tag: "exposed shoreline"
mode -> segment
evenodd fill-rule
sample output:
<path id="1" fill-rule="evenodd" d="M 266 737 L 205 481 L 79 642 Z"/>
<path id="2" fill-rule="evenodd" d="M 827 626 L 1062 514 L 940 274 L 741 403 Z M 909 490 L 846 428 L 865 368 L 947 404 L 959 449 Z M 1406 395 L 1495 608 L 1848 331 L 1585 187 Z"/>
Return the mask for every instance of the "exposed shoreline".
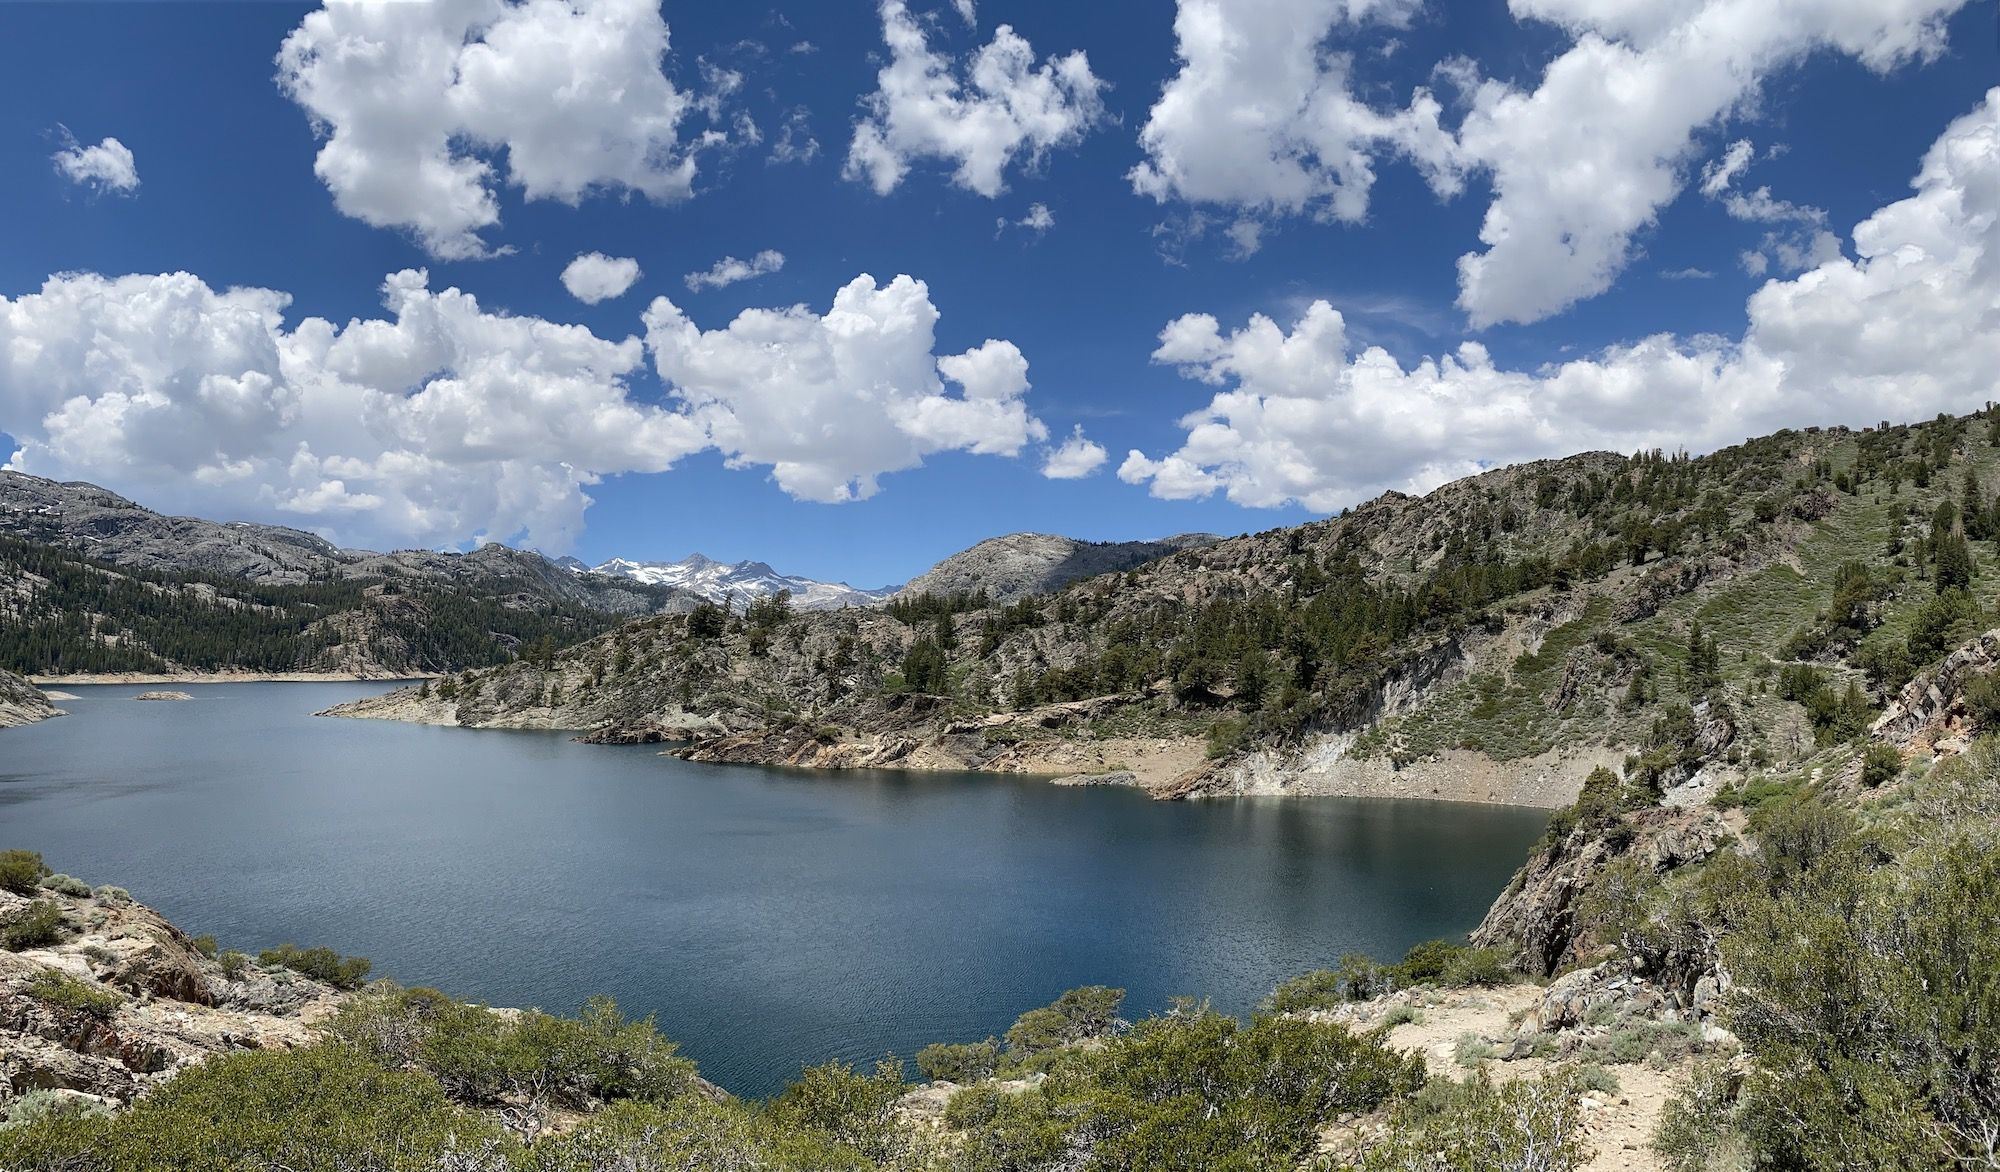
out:
<path id="1" fill-rule="evenodd" d="M 266 683 L 341 683 L 350 682 L 393 683 L 439 677 L 432 675 L 371 674 L 340 672 L 294 672 L 272 673 L 250 672 L 216 672 L 212 673 L 83 673 L 67 675 L 30 675 L 25 678 L 38 686 L 132 685 Z"/>

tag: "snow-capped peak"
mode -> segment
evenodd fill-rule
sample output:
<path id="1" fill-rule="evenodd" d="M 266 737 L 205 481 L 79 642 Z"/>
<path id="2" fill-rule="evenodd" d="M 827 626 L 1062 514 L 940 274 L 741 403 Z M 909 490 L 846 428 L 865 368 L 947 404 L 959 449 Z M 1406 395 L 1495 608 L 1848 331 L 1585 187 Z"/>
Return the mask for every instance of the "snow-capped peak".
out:
<path id="1" fill-rule="evenodd" d="M 677 587 L 718 602 L 730 597 L 739 605 L 790 590 L 794 605 L 802 609 L 834 609 L 846 606 L 867 606 L 884 600 L 894 594 L 894 589 L 861 590 L 842 583 L 829 583 L 778 573 L 763 562 L 724 563 L 697 553 L 676 562 L 642 562 L 615 557 L 591 569 L 595 573 L 633 580 L 644 584 Z"/>

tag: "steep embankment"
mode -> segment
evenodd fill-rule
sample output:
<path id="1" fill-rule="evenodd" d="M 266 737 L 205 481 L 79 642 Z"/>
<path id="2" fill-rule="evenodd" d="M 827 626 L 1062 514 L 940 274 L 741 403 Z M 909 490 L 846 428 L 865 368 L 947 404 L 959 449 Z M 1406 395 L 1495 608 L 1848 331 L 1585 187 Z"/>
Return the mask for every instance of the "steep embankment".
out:
<path id="1" fill-rule="evenodd" d="M 50 699 L 26 680 L 0 669 L 0 728 L 9 728 L 34 723 L 64 714 Z"/>

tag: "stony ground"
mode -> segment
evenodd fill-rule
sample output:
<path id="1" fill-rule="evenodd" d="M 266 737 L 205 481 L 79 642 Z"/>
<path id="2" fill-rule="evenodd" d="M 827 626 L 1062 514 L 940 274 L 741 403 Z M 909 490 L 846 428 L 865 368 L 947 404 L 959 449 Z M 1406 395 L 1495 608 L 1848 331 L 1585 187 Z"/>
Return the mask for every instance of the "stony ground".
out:
<path id="1" fill-rule="evenodd" d="M 1591 1055 L 1593 1041 L 1607 1035 L 1612 1027 L 1578 1018 L 1578 1005 L 1615 1005 L 1623 1012 L 1662 1022 L 1667 1008 L 1647 1004 L 1657 991 L 1620 973 L 1577 973 L 1552 987 L 1524 984 L 1492 989 L 1410 991 L 1334 1011 L 1334 1017 L 1365 1027 L 1382 1021 L 1401 1006 L 1416 1011 L 1416 1019 L 1392 1027 L 1386 1035 L 1390 1044 L 1422 1055 L 1433 1076 L 1461 1079 L 1481 1069 L 1497 1082 L 1536 1077 Z M 1586 1137 L 1594 1152 L 1585 1172 L 1662 1172 L 1664 1166 L 1650 1144 L 1664 1111 L 1693 1062 L 1693 1053 L 1634 1062 L 1599 1062 L 1618 1084 L 1615 1092 L 1586 1094 Z M 1734 1042 L 1710 1024 L 1703 1034 L 1713 1040 L 1698 1049 L 1727 1054 Z M 1490 1056 L 1462 1062 L 1462 1039 L 1485 1044 L 1470 1051 L 1491 1050 Z M 1569 1057 L 1536 1057 L 1530 1048 L 1568 1052 Z M 1592 1021 L 1609 1015 L 1589 1014 Z"/>
<path id="2" fill-rule="evenodd" d="M 57 941 L 0 953 L 0 1115 L 21 1095 L 44 1089 L 118 1105 L 210 1055 L 236 1050 L 299 1046 L 311 1041 L 314 1025 L 337 1009 L 343 996 L 328 986 L 291 972 L 249 964 L 233 974 L 159 914 L 112 887 L 88 891 L 78 895 L 45 888 L 31 897 L 0 890 L 0 924 L 17 923 L 39 903 L 55 906 L 62 920 Z M 101 999 L 97 1009 L 68 1005 L 47 995 L 54 973 L 75 983 L 67 987 Z"/>

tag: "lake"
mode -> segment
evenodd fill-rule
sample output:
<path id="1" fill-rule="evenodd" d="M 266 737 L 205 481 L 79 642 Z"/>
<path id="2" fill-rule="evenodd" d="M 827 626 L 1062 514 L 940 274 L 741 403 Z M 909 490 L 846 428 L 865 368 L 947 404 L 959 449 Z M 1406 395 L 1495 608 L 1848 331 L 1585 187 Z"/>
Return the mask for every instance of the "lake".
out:
<path id="1" fill-rule="evenodd" d="M 1164 1009 L 1173 995 L 1209 996 L 1218 1008 L 1245 1013 L 1279 981 L 1357 951 L 1391 959 L 1417 941 L 1471 929 L 1545 826 L 1543 811 L 1416 801 L 1253 799 L 1165 804 L 1124 789 L 1074 788 L 983 774 L 824 773 L 685 764 L 645 747 L 582 746 L 556 733 L 476 731 L 314 718 L 315 710 L 387 689 L 381 684 L 235 684 L 191 687 L 191 703 L 137 703 L 138 687 L 71 687 L 70 717 L 0 733 L 0 848 L 40 849 L 55 870 L 125 887 L 187 929 L 251 953 L 287 940 L 372 957 L 378 974 L 494 1004 L 574 1012 L 588 995 L 607 992 L 635 1016 L 650 1013 L 711 1078 L 739 1094 L 766 1095 L 809 1062 L 910 1054 L 927 1042 L 983 1039 L 1069 987 L 1099 982 L 1128 988 L 1127 1017 Z"/>

